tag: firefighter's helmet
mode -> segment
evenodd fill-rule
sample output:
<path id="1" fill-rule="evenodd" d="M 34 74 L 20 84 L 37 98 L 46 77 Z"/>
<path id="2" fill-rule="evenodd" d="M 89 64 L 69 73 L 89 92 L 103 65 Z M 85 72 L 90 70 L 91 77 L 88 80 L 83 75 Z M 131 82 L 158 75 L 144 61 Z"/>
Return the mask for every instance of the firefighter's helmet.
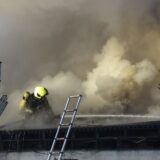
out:
<path id="1" fill-rule="evenodd" d="M 46 96 L 47 94 L 48 96 L 48 90 L 46 88 L 39 86 L 35 88 L 34 92 L 34 96 L 39 99 L 40 99 Z"/>

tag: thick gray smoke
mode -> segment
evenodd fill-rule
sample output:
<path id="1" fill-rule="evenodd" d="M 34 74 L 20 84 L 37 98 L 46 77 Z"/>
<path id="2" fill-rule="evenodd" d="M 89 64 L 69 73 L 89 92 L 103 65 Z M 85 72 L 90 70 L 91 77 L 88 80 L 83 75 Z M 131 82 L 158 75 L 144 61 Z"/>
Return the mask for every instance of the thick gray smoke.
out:
<path id="1" fill-rule="evenodd" d="M 13 1 L 5 0 L 0 0 L 0 58 L 3 62 L 3 90 L 7 92 L 9 96 L 9 105 L 4 115 L 4 120 L 7 117 L 14 118 L 18 113 L 18 103 L 22 95 L 25 90 L 33 91 L 35 85 L 43 85 L 48 88 L 50 95 L 49 100 L 53 107 L 53 110 L 57 113 L 61 112 L 67 95 L 80 93 L 84 95 L 83 103 L 81 108 L 81 112 L 104 113 L 159 113 L 160 94 L 156 88 L 158 81 L 158 70 L 160 67 L 160 8 L 160 4 L 158 0 L 136 0 L 132 1 L 124 0 L 99 0 L 70 0 L 66 2 L 65 0 L 36 0 L 32 1 L 28 0 L 17 0 Z"/>

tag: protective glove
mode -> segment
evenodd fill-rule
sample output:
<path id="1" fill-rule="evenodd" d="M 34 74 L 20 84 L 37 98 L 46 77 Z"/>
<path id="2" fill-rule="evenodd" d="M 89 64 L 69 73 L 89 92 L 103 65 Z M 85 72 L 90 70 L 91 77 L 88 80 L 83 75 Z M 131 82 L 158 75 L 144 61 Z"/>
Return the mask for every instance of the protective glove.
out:
<path id="1" fill-rule="evenodd" d="M 33 114 L 33 111 L 30 109 L 26 109 L 25 112 L 29 114 Z"/>

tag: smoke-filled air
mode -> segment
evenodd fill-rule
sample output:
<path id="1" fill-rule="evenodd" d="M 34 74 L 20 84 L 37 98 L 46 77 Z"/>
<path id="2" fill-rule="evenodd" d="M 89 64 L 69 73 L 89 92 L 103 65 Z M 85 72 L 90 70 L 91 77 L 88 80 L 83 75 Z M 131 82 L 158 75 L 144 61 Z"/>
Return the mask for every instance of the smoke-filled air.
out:
<path id="1" fill-rule="evenodd" d="M 160 92 L 157 88 L 160 78 L 159 70 L 160 68 L 160 5 L 159 0 L 113 0 L 44 0 L 16 0 L 12 1 L 6 0 L 0 0 L 0 59 L 3 63 L 2 68 L 2 93 L 6 93 L 9 97 L 9 103 L 1 119 L 4 120 L 17 118 L 18 114 L 18 106 L 24 92 L 27 91 L 33 92 L 35 86 L 43 85 L 49 90 L 49 101 L 54 112 L 58 114 L 62 112 L 67 96 L 77 94 L 83 94 L 83 102 L 80 108 L 80 113 L 119 114 L 160 114 Z"/>

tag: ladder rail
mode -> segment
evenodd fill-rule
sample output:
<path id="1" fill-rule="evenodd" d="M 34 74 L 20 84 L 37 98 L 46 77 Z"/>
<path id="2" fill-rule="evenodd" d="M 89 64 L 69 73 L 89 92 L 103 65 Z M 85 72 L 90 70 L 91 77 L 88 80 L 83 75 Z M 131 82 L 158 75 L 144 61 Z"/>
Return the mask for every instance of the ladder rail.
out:
<path id="1" fill-rule="evenodd" d="M 51 160 L 51 157 L 54 156 L 55 159 L 57 157 L 53 155 L 53 150 L 54 150 L 56 143 L 59 139 L 64 141 L 63 142 L 63 143 L 61 148 L 59 152 L 57 153 L 59 153 L 58 160 L 61 160 L 62 157 L 64 152 L 65 148 L 68 138 L 69 135 L 73 125 L 74 121 L 75 120 L 79 105 L 80 105 L 80 100 L 81 102 L 82 95 L 78 95 L 74 96 L 69 96 L 67 99 L 67 101 L 65 105 L 64 110 L 61 117 L 56 133 L 50 149 L 49 154 L 47 158 L 47 160 Z M 67 112 L 72 112 L 72 114 L 71 119 L 69 124 L 65 125 L 63 123 L 65 117 Z M 67 132 L 66 133 L 64 137 L 65 138 L 58 138 L 59 133 L 61 129 L 64 126 L 68 126 Z M 76 103 L 73 108 L 73 110 L 67 110 L 67 109 L 69 105 L 70 100 L 72 99 L 75 98 L 77 102 Z"/>
<path id="2" fill-rule="evenodd" d="M 54 149 L 56 142 L 56 140 L 58 136 L 59 132 L 61 128 L 61 125 L 63 121 L 64 117 L 66 113 L 64 111 L 63 114 L 62 114 L 60 122 L 56 132 L 55 137 L 52 144 L 49 154 L 47 160 L 50 160 L 52 156 L 52 153 Z M 67 101 L 65 105 L 64 110 L 66 110 L 70 100 L 70 96 L 69 98 L 68 96 Z"/>
<path id="3" fill-rule="evenodd" d="M 7 95 L 2 95 L 0 99 L 0 117 L 1 115 L 4 111 L 8 103 L 7 99 L 8 99 Z"/>
<path id="4" fill-rule="evenodd" d="M 59 156 L 58 160 L 62 160 L 61 159 L 63 155 L 63 154 L 67 141 L 68 138 L 72 127 L 73 125 L 73 123 L 75 119 L 78 107 L 80 103 L 81 98 L 79 95 L 78 100 L 76 104 L 75 110 L 76 109 L 75 111 L 74 109 L 74 113 L 73 113 L 71 121 L 66 134 L 64 142 L 62 148 L 60 152 L 60 156 Z"/>

